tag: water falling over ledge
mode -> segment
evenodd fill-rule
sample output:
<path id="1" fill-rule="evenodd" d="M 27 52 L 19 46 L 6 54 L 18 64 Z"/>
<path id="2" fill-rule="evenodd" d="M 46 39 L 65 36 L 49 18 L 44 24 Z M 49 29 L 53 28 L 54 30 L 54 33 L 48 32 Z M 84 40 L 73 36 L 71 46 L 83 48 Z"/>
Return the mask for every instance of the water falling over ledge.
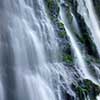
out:
<path id="1" fill-rule="evenodd" d="M 71 25 L 68 26 L 66 22 L 68 19 L 61 5 L 58 5 L 62 1 L 52 0 L 0 0 L 0 76 L 0 100 L 79 100 L 80 96 L 77 92 L 81 91 L 78 89 L 80 89 L 84 90 L 84 86 L 86 86 L 86 84 L 82 81 L 90 82 L 88 83 L 93 84 L 93 89 L 97 90 L 97 87 L 99 90 L 99 88 L 94 85 L 92 75 L 90 75 L 87 69 L 88 66 L 86 61 L 84 59 L 85 54 L 82 54 L 81 49 L 79 45 L 76 40 L 76 36 L 74 37 L 73 33 L 70 27 Z M 80 31 L 79 27 L 77 23 L 76 16 L 72 13 L 74 18 L 73 21 L 73 26 L 75 27 L 75 31 L 80 33 Z M 89 18 L 94 31 L 98 32 L 99 30 L 96 22 L 95 24 L 98 28 L 94 28 L 92 24 L 93 24 L 92 19 L 93 19 L 97 22 L 96 18 L 94 17 Z M 68 33 L 63 38 L 59 37 L 57 32 L 60 31 L 61 33 L 63 29 L 64 30 Z M 87 100 L 91 97 L 88 93 L 87 97 L 84 91 L 82 95 L 83 96 L 84 96 L 83 100 L 87 99 Z M 58 6 L 58 12 L 53 12 L 55 9 L 53 7 L 57 7 L 52 5 L 54 1 Z M 66 61 L 63 60 L 64 53 L 69 54 L 67 53 L 72 52 L 73 56 L 70 55 L 70 54 L 66 57 Z M 51 7 L 50 9 L 53 13 L 52 17 L 49 14 L 47 8 L 47 6 Z M 100 72 L 98 65 L 94 64 L 93 62 L 94 69 L 96 69 L 99 74 L 99 70 Z M 63 24 L 63 26 L 60 22 L 60 29 L 55 25 L 59 23 L 60 20 Z M 98 39 L 95 43 L 99 49 L 99 41 Z M 70 45 L 68 49 L 69 50 L 65 50 L 68 45 L 69 42 Z M 45 1 L 49 1 L 49 5 L 46 5 Z M 59 18 L 54 14 L 58 13 Z M 96 34 L 96 38 L 100 36 Z M 93 16 L 96 13 L 92 13 Z M 98 79 L 100 78 L 98 74 Z M 54 21 L 58 21 L 59 22 L 54 22 Z M 89 79 L 88 81 L 85 79 Z M 91 10 L 90 8 L 87 9 Z M 69 41 L 67 39 L 68 37 Z M 68 4 L 67 7 L 69 6 Z"/>

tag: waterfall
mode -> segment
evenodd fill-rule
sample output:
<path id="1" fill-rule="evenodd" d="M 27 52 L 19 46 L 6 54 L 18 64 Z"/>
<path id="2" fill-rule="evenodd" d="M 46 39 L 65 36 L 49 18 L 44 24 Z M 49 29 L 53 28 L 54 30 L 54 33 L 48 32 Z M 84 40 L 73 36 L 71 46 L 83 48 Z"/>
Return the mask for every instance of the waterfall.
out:
<path id="1" fill-rule="evenodd" d="M 0 80 L 0 100 L 5 100 L 5 99 L 4 96 L 5 98 L 4 91 L 4 90 L 2 82 Z"/>
<path id="2" fill-rule="evenodd" d="M 100 100 L 100 94 L 98 97 L 97 95 L 97 100 Z"/>
<path id="3" fill-rule="evenodd" d="M 63 8 L 61 6 L 61 10 L 60 13 L 61 19 L 63 22 L 65 26 L 65 31 L 66 29 L 67 34 L 69 37 L 71 44 L 71 45 L 73 49 L 74 52 L 75 50 L 75 57 L 77 58 L 76 62 L 77 60 L 78 65 L 83 73 L 83 75 L 81 75 L 85 78 L 90 78 L 90 76 L 87 68 L 86 67 L 85 61 L 84 60 L 80 51 L 77 43 L 73 35 L 72 36 L 73 32 L 72 34 L 71 30 L 68 29 L 68 24 L 66 22 L 66 17 L 65 17 Z M 63 1 L 62 0 L 62 2 L 63 2 Z M 80 71 L 80 73 L 81 73 L 81 72 Z"/>
<path id="4" fill-rule="evenodd" d="M 82 0 L 84 1 L 77 0 L 78 2 L 78 12 L 82 15 L 84 19 L 92 34 L 92 37 L 95 43 L 98 50 L 99 56 L 100 54 L 100 34 L 99 36 L 100 30 L 97 17 L 95 13 L 95 11 L 91 0 Z"/>
<path id="5" fill-rule="evenodd" d="M 1 23 L 4 25 L 0 25 L 0 27 L 2 34 L 1 34 L 4 39 L 0 40 L 3 46 L 1 48 L 2 52 L 2 56 L 1 60 L 3 61 L 2 66 L 5 67 L 4 72 L 8 75 L 2 79 L 5 79 L 2 81 L 7 82 L 10 84 L 4 84 L 3 83 L 4 87 L 8 87 L 11 89 L 5 88 L 4 89 L 6 97 L 6 99 L 5 100 L 51 100 L 56 100 L 56 98 L 53 90 L 52 79 L 52 74 L 49 63 L 51 63 L 52 67 L 54 66 L 51 62 L 56 61 L 58 49 L 55 34 L 52 26 L 49 19 L 48 20 L 47 15 L 44 6 L 43 0 L 11 0 L 9 3 L 9 0 L 1 0 L 0 2 L 3 7 L 2 6 L 2 11 L 0 11 L 0 15 L 2 12 L 2 15 L 0 19 L 2 22 L 2 20 L 6 21 Z M 0 90 L 3 94 L 2 86 L 1 84 L 0 86 Z M 8 55 L 9 56 L 9 52 L 10 52 L 10 57 L 6 59 L 6 55 Z M 5 99 L 1 95 L 0 100 L 4 100 Z M 34 7 L 38 7 L 35 10 Z M 8 65 L 7 66 L 3 64 L 4 63 Z M 3 48 L 4 49 L 6 50 L 4 52 Z M 50 56 L 52 57 L 50 59 L 49 55 Z M 14 86 L 12 88 L 11 84 L 12 85 Z M 7 72 L 7 70 L 11 71 Z M 52 56 L 51 54 L 52 51 Z"/>
<path id="6" fill-rule="evenodd" d="M 1 22 L 0 26 L 1 32 L 1 37 L 4 39 L 1 39 L 2 46 L 1 47 L 1 51 L 2 57 L 0 63 L 5 69 L 3 69 L 5 74 L 7 75 L 3 77 L 5 95 L 5 99 L 2 100 L 53 100 L 57 100 L 57 98 L 61 99 L 60 87 L 62 84 L 59 79 L 60 76 L 62 76 L 66 82 L 66 84 L 69 84 L 67 78 L 68 78 L 66 72 L 64 68 L 64 65 L 58 62 L 59 49 L 55 32 L 53 27 L 46 13 L 46 12 L 43 0 L 11 0 L 9 3 L 9 0 L 1 0 L 0 2 L 2 6 L 2 11 L 0 11 L 1 16 L 0 17 Z M 56 82 L 56 86 L 54 88 L 54 82 Z M 71 91 L 70 86 L 67 87 L 69 87 L 69 91 Z M 3 89 L 0 90 L 3 94 Z M 4 20 L 4 22 L 1 21 Z M 1 87 L 2 88 L 2 84 Z"/>
<path id="7" fill-rule="evenodd" d="M 88 79 L 94 81 L 94 80 L 88 71 L 87 64 L 84 59 L 84 54 L 82 54 L 80 47 L 77 42 L 72 30 L 71 29 L 69 24 L 68 26 L 67 20 L 68 20 L 66 16 L 62 6 L 58 3 L 62 3 L 64 1 L 50 0 L 56 2 L 59 6 L 59 17 L 57 21 L 61 21 L 64 25 L 65 30 L 68 36 L 71 47 L 70 47 L 74 55 L 74 60 L 72 64 L 70 64 L 66 62 L 62 59 L 63 57 L 60 41 L 66 42 L 58 36 L 56 28 L 53 24 L 53 20 L 51 20 L 50 16 L 46 7 L 46 3 L 44 2 L 47 0 L 0 0 L 0 76 L 0 100 L 79 100 L 79 97 L 77 95 L 77 90 L 74 90 L 78 87 L 79 83 L 83 82 L 84 79 Z M 100 41 L 99 38 L 99 27 L 95 14 L 92 10 L 93 10 L 91 2 L 88 0 L 89 1 L 85 1 L 89 14 L 89 19 L 86 11 L 86 18 L 83 14 L 83 16 L 86 22 L 92 33 L 94 41 L 97 47 L 99 53 L 100 49 L 99 44 Z M 75 16 L 72 12 L 73 20 L 73 26 L 75 27 L 75 31 L 80 34 L 80 30 Z M 88 96 L 84 92 L 82 96 L 84 96 L 86 100 L 90 100 L 90 96 Z M 99 70 L 98 66 L 94 65 L 95 69 L 97 69 L 97 73 L 99 73 L 100 69 Z M 81 3 L 78 0 L 79 6 L 79 11 L 80 9 Z M 84 86 L 84 84 L 81 85 Z"/>

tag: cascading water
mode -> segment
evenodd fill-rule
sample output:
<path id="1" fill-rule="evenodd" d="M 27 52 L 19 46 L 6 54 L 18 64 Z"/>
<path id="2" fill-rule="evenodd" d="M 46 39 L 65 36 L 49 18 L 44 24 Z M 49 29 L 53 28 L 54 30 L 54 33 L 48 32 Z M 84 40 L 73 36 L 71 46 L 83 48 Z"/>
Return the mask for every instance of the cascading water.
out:
<path id="1" fill-rule="evenodd" d="M 78 60 L 74 59 L 80 68 L 78 69 L 75 65 L 70 67 L 69 65 L 65 64 L 63 60 L 62 59 L 62 52 L 60 49 L 59 43 L 60 39 L 59 39 L 54 27 L 52 21 L 48 15 L 47 8 L 46 10 L 45 0 L 0 0 L 0 76 L 0 100 L 75 100 L 79 100 L 77 96 L 76 95 L 75 90 L 72 89 L 72 85 L 78 85 L 78 77 L 80 77 L 79 81 L 80 80 L 87 78 L 91 80 L 92 80 L 90 75 L 86 67 L 88 67 L 87 66 L 83 58 L 79 47 L 70 29 L 70 26 L 67 25 L 66 20 L 67 19 L 64 13 L 62 6 L 60 4 L 60 12 L 59 17 L 60 15 L 60 19 L 64 24 L 65 30 L 67 33 L 68 37 L 70 41 L 71 47 L 74 53 L 75 58 Z M 73 21 L 73 25 L 78 33 L 80 31 L 76 20 L 74 15 L 73 14 L 74 19 Z M 90 100 L 89 97 L 84 94 L 85 98 L 87 98 L 87 100 Z M 58 1 L 54 0 L 50 1 L 54 1 L 58 3 Z M 98 70 L 99 73 L 99 69 L 96 67 Z M 69 99 L 69 97 L 73 97 L 71 98 Z M 98 45 L 97 46 L 99 49 Z"/>
<path id="2" fill-rule="evenodd" d="M 100 100 L 100 94 L 98 97 L 97 95 L 97 100 Z"/>
<path id="3" fill-rule="evenodd" d="M 100 34 L 99 36 L 100 32 L 98 21 L 94 10 L 94 8 L 91 0 L 82 0 L 84 1 L 77 0 L 78 2 L 78 11 L 84 18 L 86 23 L 90 30 L 92 34 L 93 39 L 97 47 L 99 55 L 100 55 Z"/>
<path id="4" fill-rule="evenodd" d="M 42 0 L 33 1 L 15 0 L 11 0 L 10 2 L 7 0 L 0 1 L 2 9 L 2 10 L 0 14 L 2 14 L 2 16 L 0 16 L 1 21 L 6 20 L 0 26 L 2 39 L 1 40 L 2 47 L 1 48 L 2 56 L 1 61 L 3 61 L 2 66 L 6 68 L 4 71 L 7 75 L 8 76 L 3 76 L 4 86 L 9 88 L 4 88 L 5 95 L 5 99 L 1 95 L 0 100 L 40 100 L 56 100 L 51 81 L 52 81 L 52 76 L 51 78 L 52 73 L 50 71 L 49 64 L 47 64 L 51 62 L 47 61 L 46 60 L 46 55 L 47 53 L 48 57 L 50 52 L 55 52 L 57 51 L 56 40 L 54 34 L 54 32 L 49 20 L 46 15 L 45 11 L 44 10 L 44 5 Z M 1 91 L 3 94 L 2 86 L 1 84 L 0 87 Z M 49 49 L 50 50 L 46 53 L 45 49 Z M 36 11 L 34 8 L 35 6 L 38 7 Z M 47 48 L 44 48 L 45 44 Z M 5 65 L 3 64 L 7 64 L 7 66 Z M 10 72 L 6 71 L 9 70 Z M 6 57 L 9 56 L 9 58 Z M 8 83 L 8 84 L 5 83 L 9 82 Z M 52 47 L 54 46 L 55 48 Z"/>
<path id="5" fill-rule="evenodd" d="M 4 91 L 2 82 L 0 80 L 0 100 L 5 100 L 4 97 Z"/>
<path id="6" fill-rule="evenodd" d="M 94 41 L 98 51 L 100 57 L 100 28 L 98 22 L 99 22 L 94 9 L 93 5 L 91 0 L 82 0 L 84 1 L 77 0 L 78 2 L 78 12 L 82 15 L 84 19 L 92 34 L 92 37 Z M 97 99 L 99 100 L 99 98 L 100 100 L 99 95 Z M 99 69 L 100 68 L 95 69 L 98 71 Z"/>
<path id="7" fill-rule="evenodd" d="M 4 68 L 5 66 L 4 72 L 8 75 L 4 76 L 3 75 L 4 89 L 5 99 L 1 96 L 2 100 L 51 100 L 57 100 L 56 97 L 55 93 L 61 98 L 60 92 L 59 91 L 59 75 L 63 76 L 65 79 L 67 84 L 67 78 L 65 70 L 63 67 L 63 65 L 57 62 L 59 51 L 54 30 L 50 21 L 47 16 L 44 5 L 43 0 L 15 0 L 16 1 L 11 0 L 10 2 L 7 0 L 2 0 L 1 3 L 2 10 L 1 12 L 2 16 L 0 16 L 1 21 L 3 20 L 6 22 L 2 22 L 2 25 L 0 25 L 1 33 L 1 37 L 4 38 L 0 40 L 2 45 L 1 50 L 2 54 L 1 63 L 0 63 Z M 58 86 L 56 86 L 58 89 L 54 91 L 53 84 L 53 80 L 56 80 Z M 2 88 L 0 91 L 3 93 L 3 92 Z"/>
<path id="8" fill-rule="evenodd" d="M 86 76 L 86 78 L 90 78 L 90 76 L 88 70 L 86 69 L 86 65 L 84 60 L 82 56 L 76 41 L 75 40 L 75 39 L 72 34 L 72 32 L 68 29 L 67 25 L 68 26 L 66 22 L 66 16 L 64 15 L 64 11 L 61 6 L 61 10 L 60 13 L 61 19 L 63 22 L 65 26 L 66 31 L 70 39 L 73 50 L 74 52 L 75 50 L 75 55 L 77 59 L 78 64 L 80 67 L 84 75 L 85 76 L 81 75 L 85 78 Z M 62 0 L 62 4 L 63 2 L 63 0 Z"/>

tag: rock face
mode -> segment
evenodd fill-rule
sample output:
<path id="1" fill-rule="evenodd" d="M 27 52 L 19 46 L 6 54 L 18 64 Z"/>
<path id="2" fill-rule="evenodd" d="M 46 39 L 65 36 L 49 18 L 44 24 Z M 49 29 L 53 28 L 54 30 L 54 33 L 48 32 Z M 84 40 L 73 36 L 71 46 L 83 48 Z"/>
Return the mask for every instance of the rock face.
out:
<path id="1" fill-rule="evenodd" d="M 79 81 L 77 86 L 73 86 L 74 92 L 75 90 L 77 97 L 78 95 L 79 100 L 84 100 L 86 95 L 87 99 L 88 97 L 87 96 L 91 97 L 90 98 L 90 100 L 96 100 L 96 96 L 100 93 L 100 87 L 95 84 L 91 81 L 87 79 L 82 80 L 84 81 Z"/>
<path id="2" fill-rule="evenodd" d="M 78 5 L 76 0 L 64 0 L 64 2 L 60 5 L 64 7 L 66 15 L 67 18 L 71 28 L 72 28 L 71 30 L 73 31 L 74 35 L 79 43 L 80 47 L 83 46 L 85 49 L 86 57 L 87 57 L 86 61 L 89 69 L 92 65 L 92 63 L 98 63 L 98 65 L 100 60 L 99 58 L 96 47 L 92 40 L 91 35 L 91 33 L 89 29 L 85 23 L 84 19 L 83 18 L 77 11 L 77 7 Z M 60 1 L 57 2 L 57 0 L 45 0 L 48 14 L 49 18 L 50 17 L 53 24 L 55 28 L 55 32 L 56 32 L 58 36 L 58 40 L 60 47 L 60 48 L 62 51 L 63 56 L 62 58 L 64 63 L 68 68 L 68 66 L 73 67 L 74 65 L 73 53 L 72 52 L 70 42 L 68 38 L 67 33 L 65 30 L 64 24 L 59 20 L 59 12 L 60 8 L 59 8 L 58 4 Z M 96 100 L 96 96 L 100 93 L 100 87 L 92 82 L 91 80 L 85 79 L 82 80 L 78 79 L 81 76 L 76 76 L 77 84 L 76 86 L 73 82 L 72 84 L 72 88 L 73 90 L 76 94 L 76 98 L 75 98 L 68 93 L 63 89 L 62 90 L 63 95 L 65 99 L 66 100 L 85 100 L 89 95 L 90 100 Z M 72 25 L 73 17 L 71 13 L 73 13 L 77 21 L 80 32 L 80 35 L 76 33 L 72 27 Z M 95 7 L 98 16 L 100 19 L 100 0 L 93 0 L 93 3 Z M 95 73 L 96 73 L 95 70 L 94 68 L 92 71 Z M 94 74 L 94 77 L 98 77 L 96 76 L 98 75 Z"/>

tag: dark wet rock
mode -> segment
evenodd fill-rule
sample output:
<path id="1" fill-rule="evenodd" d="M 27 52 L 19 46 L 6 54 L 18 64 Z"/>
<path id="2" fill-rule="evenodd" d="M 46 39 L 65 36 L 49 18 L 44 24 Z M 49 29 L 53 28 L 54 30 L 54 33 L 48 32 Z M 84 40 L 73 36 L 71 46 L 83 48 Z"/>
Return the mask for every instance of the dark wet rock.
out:
<path id="1" fill-rule="evenodd" d="M 69 39 L 65 30 L 64 24 L 63 23 L 59 21 L 58 16 L 59 18 L 59 10 L 60 10 L 57 4 L 56 0 L 45 0 L 47 4 L 49 14 L 47 15 L 51 16 L 50 18 L 55 28 L 55 32 L 57 33 L 59 46 L 62 52 L 62 59 L 66 67 L 71 68 L 74 70 L 73 73 L 73 75 L 75 70 L 75 78 L 77 82 L 77 86 L 76 84 L 72 85 L 73 92 L 74 90 L 76 94 L 76 99 L 68 93 L 67 94 L 66 90 L 62 89 L 63 98 L 66 100 L 85 100 L 85 99 L 88 95 L 90 98 L 90 100 L 96 100 L 96 96 L 100 93 L 100 88 L 99 86 L 95 84 L 91 81 L 87 79 L 85 79 L 81 80 L 80 75 L 76 74 L 77 70 L 73 68 L 74 64 L 74 57 L 72 53 L 72 50 L 71 45 Z M 60 5 L 64 8 L 66 16 L 68 19 L 70 26 L 73 19 L 71 15 L 71 12 L 75 15 L 80 31 L 81 34 L 79 36 L 73 29 L 73 34 L 76 38 L 79 43 L 80 41 L 80 46 L 81 50 L 83 45 L 85 47 L 86 55 L 90 56 L 88 57 L 86 57 L 86 62 L 88 66 L 87 66 L 90 72 L 91 73 L 95 73 L 92 75 L 96 78 L 98 77 L 93 65 L 92 64 L 91 62 L 98 62 L 99 64 L 99 59 L 96 47 L 94 43 L 93 42 L 92 38 L 91 33 L 85 22 L 83 18 L 77 11 L 77 1 L 75 0 L 64 0 L 65 2 Z M 97 0 L 93 0 L 95 1 Z M 91 58 L 93 59 L 90 59 Z"/>
<path id="2" fill-rule="evenodd" d="M 85 97 L 86 99 L 89 95 L 90 99 L 91 100 L 96 100 L 96 96 L 100 93 L 100 86 L 97 85 L 91 81 L 87 79 L 83 79 L 83 81 L 79 81 L 78 84 L 79 85 L 72 85 L 72 87 L 75 92 L 77 96 L 78 99 L 79 97 L 79 100 L 85 100 Z"/>
<path id="3" fill-rule="evenodd" d="M 73 56 L 71 55 L 65 55 L 67 54 L 63 55 L 63 61 L 65 61 L 67 63 L 73 63 Z"/>
<path id="4" fill-rule="evenodd" d="M 75 1 L 71 0 L 69 0 L 69 4 L 71 7 L 71 9 L 76 18 L 78 24 L 81 34 L 81 36 L 80 36 L 76 33 L 74 31 L 74 34 L 77 38 L 79 41 L 80 43 L 81 41 L 82 45 L 83 43 L 86 50 L 87 54 L 88 54 L 95 57 L 99 58 L 98 54 L 97 49 L 92 39 L 91 33 L 85 22 L 83 18 L 77 11 L 77 7 L 78 5 L 76 0 Z"/>
<path id="5" fill-rule="evenodd" d="M 48 13 L 49 15 L 52 20 L 56 20 L 57 16 L 58 18 L 59 12 L 59 8 L 57 3 L 56 0 L 44 0 L 46 4 L 47 10 L 48 8 Z"/>
<path id="6" fill-rule="evenodd" d="M 62 38 L 66 37 L 67 33 L 65 30 L 64 25 L 62 22 L 58 22 L 57 25 L 59 29 L 58 34 L 60 38 Z"/>

